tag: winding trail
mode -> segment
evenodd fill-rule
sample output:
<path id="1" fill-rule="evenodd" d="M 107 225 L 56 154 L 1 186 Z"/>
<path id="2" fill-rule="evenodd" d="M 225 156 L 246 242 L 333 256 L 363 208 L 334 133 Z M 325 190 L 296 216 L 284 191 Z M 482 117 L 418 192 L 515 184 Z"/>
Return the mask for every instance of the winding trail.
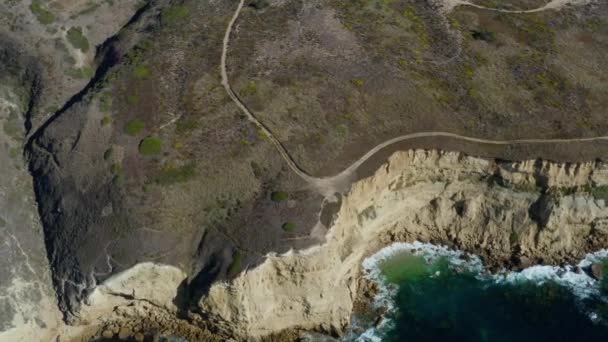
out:
<path id="1" fill-rule="evenodd" d="M 366 161 L 379 151 L 389 146 L 402 141 L 432 137 L 446 137 L 474 143 L 493 145 L 549 144 L 558 144 L 603 141 L 608 141 L 608 136 L 602 136 L 579 138 L 563 138 L 541 139 L 533 138 L 502 140 L 495 140 L 472 137 L 448 132 L 434 131 L 413 133 L 399 136 L 388 140 L 374 147 L 343 171 L 333 176 L 323 177 L 314 177 L 300 168 L 282 144 L 264 124 L 258 120 L 255 116 L 239 98 L 233 90 L 229 82 L 226 62 L 230 39 L 234 27 L 246 0 L 240 0 L 225 32 L 221 57 L 221 70 L 222 84 L 230 98 L 252 123 L 265 134 L 281 155 L 291 170 L 307 183 L 310 187 L 326 197 L 330 197 L 337 193 L 341 193 L 347 190 L 354 179 L 356 170 Z M 446 5 L 452 8 L 459 5 L 464 5 L 489 10 L 508 13 L 530 13 L 553 9 L 558 9 L 569 3 L 586 3 L 594 0 L 554 0 L 537 9 L 517 11 L 488 8 L 465 1 L 453 0 L 443 0 Z"/>
<path id="2" fill-rule="evenodd" d="M 571 4 L 582 4 L 589 3 L 595 0 L 553 0 L 549 2 L 543 6 L 538 8 L 527 10 L 512 10 L 493 8 L 475 4 L 468 1 L 452 0 L 443 0 L 444 3 L 448 4 L 447 8 L 453 8 L 460 5 L 473 7 L 486 10 L 505 13 L 519 14 L 534 13 L 543 11 L 553 9 L 557 10 L 566 5 Z"/>

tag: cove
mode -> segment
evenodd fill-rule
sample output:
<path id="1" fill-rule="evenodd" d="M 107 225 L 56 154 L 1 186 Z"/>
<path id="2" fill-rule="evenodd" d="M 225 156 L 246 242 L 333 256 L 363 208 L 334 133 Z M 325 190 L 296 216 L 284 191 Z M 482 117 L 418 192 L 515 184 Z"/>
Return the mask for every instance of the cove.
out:
<path id="1" fill-rule="evenodd" d="M 364 266 L 371 277 L 382 283 L 383 290 L 379 292 L 376 304 L 385 306 L 388 310 L 383 323 L 379 327 L 369 329 L 356 340 L 361 341 L 608 341 L 608 281 L 604 271 L 604 279 L 597 281 L 583 270 L 590 262 L 581 262 L 582 267 L 560 267 L 538 266 L 519 272 L 507 272 L 493 275 L 485 273 L 480 260 L 476 257 L 442 247 L 424 244 L 401 244 L 399 248 L 394 247 L 365 261 Z"/>

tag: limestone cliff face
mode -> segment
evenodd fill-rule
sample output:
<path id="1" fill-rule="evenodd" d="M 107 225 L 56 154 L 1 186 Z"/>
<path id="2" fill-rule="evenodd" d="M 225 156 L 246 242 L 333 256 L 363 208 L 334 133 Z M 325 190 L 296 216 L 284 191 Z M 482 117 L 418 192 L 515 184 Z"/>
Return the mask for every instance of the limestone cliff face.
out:
<path id="1" fill-rule="evenodd" d="M 291 328 L 316 329 L 340 332 L 348 322 L 357 293 L 361 259 L 391 242 L 419 240 L 447 244 L 481 255 L 488 265 L 516 267 L 538 262 L 559 263 L 573 260 L 592 250 L 608 246 L 608 209 L 601 193 L 608 181 L 608 167 L 596 163 L 578 164 L 560 164 L 536 161 L 517 163 L 500 163 L 464 156 L 460 154 L 418 150 L 397 153 L 371 177 L 355 183 L 348 194 L 343 197 L 341 206 L 323 244 L 301 252 L 269 256 L 261 266 L 243 273 L 231 283 L 215 284 L 200 303 L 201 308 L 222 320 L 242 336 L 260 337 L 279 330 Z"/>

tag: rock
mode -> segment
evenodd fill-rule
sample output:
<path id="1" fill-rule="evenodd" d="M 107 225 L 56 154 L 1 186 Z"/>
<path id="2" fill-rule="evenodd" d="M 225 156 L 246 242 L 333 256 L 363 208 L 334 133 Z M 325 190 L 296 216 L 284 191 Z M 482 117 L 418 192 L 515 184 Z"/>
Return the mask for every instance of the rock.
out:
<path id="1" fill-rule="evenodd" d="M 144 341 L 144 335 L 141 333 L 136 333 L 134 337 L 136 341 L 140 342 Z"/>
<path id="2" fill-rule="evenodd" d="M 590 270 L 593 277 L 598 280 L 602 280 L 603 279 L 605 274 L 604 265 L 600 263 L 594 263 L 593 265 L 592 263 Z"/>
<path id="3" fill-rule="evenodd" d="M 110 330 L 104 330 L 102 334 L 102 337 L 108 339 L 112 338 L 114 335 L 114 333 Z"/>
<path id="4" fill-rule="evenodd" d="M 119 332 L 118 335 L 119 339 L 124 340 L 126 340 L 131 334 L 131 330 L 125 327 L 122 327 Z"/>

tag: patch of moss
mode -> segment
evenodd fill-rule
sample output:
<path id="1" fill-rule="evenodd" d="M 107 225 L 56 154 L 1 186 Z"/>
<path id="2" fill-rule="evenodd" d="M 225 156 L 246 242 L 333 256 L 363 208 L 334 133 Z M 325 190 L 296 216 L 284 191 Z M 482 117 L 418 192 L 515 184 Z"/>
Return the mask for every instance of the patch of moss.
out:
<path id="1" fill-rule="evenodd" d="M 55 17 L 53 13 L 44 8 L 40 1 L 33 1 L 29 7 L 31 12 L 35 15 L 37 19 L 41 24 L 46 25 L 53 23 L 55 21 Z"/>
<path id="2" fill-rule="evenodd" d="M 171 25 L 175 24 L 179 21 L 186 18 L 189 15 L 189 11 L 187 7 L 182 5 L 174 5 L 163 10 L 161 16 L 161 21 L 163 25 Z"/>
<path id="3" fill-rule="evenodd" d="M 134 136 L 141 132 L 145 127 L 145 123 L 142 120 L 138 119 L 134 119 L 127 122 L 127 123 L 124 128 L 124 132 L 130 136 Z"/>
<path id="4" fill-rule="evenodd" d="M 67 32 L 67 38 L 69 42 L 73 47 L 82 51 L 83 52 L 87 52 L 89 49 L 89 43 L 87 39 L 84 35 L 80 27 L 71 27 Z"/>
<path id="5" fill-rule="evenodd" d="M 276 191 L 271 193 L 271 200 L 275 202 L 282 202 L 288 199 L 288 195 L 286 192 L 280 191 Z"/>
<path id="6" fill-rule="evenodd" d="M 282 225 L 282 229 L 286 232 L 293 232 L 296 228 L 296 224 L 292 222 L 286 222 Z"/>
<path id="7" fill-rule="evenodd" d="M 177 167 L 170 165 L 163 167 L 159 174 L 154 178 L 154 183 L 161 185 L 170 185 L 178 183 L 182 183 L 187 181 L 193 178 L 196 174 L 196 162 L 190 162 L 182 166 Z"/>
<path id="8" fill-rule="evenodd" d="M 139 150 L 140 154 L 148 156 L 153 155 L 159 154 L 162 150 L 162 145 L 163 143 L 161 139 L 157 137 L 147 137 L 142 140 L 141 141 L 139 145 Z"/>
<path id="9" fill-rule="evenodd" d="M 237 250 L 234 255 L 233 260 L 229 268 L 229 273 L 232 275 L 236 275 L 241 270 L 242 256 L 241 251 Z"/>

